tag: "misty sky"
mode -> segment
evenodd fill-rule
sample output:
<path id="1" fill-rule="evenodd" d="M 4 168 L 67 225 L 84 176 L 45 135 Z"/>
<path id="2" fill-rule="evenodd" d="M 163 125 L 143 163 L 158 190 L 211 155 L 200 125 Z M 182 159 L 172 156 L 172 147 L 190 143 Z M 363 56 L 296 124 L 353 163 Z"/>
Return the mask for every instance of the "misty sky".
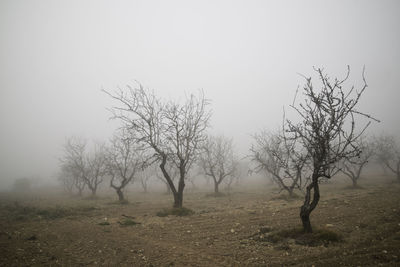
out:
<path id="1" fill-rule="evenodd" d="M 108 120 L 110 113 L 105 109 L 113 103 L 100 89 L 112 90 L 139 81 L 163 97 L 175 99 L 183 98 L 184 94 L 203 89 L 207 98 L 212 100 L 213 115 L 211 132 L 232 137 L 241 156 L 245 156 L 251 143 L 251 134 L 264 128 L 275 129 L 281 124 L 283 107 L 291 104 L 296 88 L 305 81 L 298 73 L 308 76 L 313 74 L 313 66 L 322 67 L 333 76 L 344 76 L 348 64 L 352 70 L 350 81 L 360 85 L 362 68 L 366 65 L 366 78 L 369 86 L 360 104 L 360 109 L 372 114 L 383 121 L 371 127 L 368 132 L 379 133 L 383 131 L 400 136 L 399 116 L 400 26 L 400 1 L 229 1 L 114 1 L 0 0 L 0 182 L 23 176 L 38 176 L 49 178 L 55 175 L 65 136 L 76 135 L 96 140 L 107 140 L 118 123 Z"/>

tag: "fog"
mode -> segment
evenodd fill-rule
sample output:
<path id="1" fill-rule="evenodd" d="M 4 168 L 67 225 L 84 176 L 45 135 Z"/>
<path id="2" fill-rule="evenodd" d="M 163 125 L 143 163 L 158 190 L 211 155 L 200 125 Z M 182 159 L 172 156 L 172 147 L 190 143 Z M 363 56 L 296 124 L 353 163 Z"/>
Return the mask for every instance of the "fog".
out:
<path id="1" fill-rule="evenodd" d="M 400 1 L 94 1 L 30 1 L 2 0 L 0 7 L 0 189 L 8 188 L 13 179 L 20 177 L 40 177 L 44 181 L 54 181 L 65 138 L 74 135 L 96 140 L 108 140 L 119 123 L 109 120 L 112 101 L 101 89 L 113 90 L 128 84 L 135 85 L 135 79 L 164 98 L 181 99 L 186 94 L 203 90 L 206 97 L 211 100 L 213 113 L 210 132 L 232 137 L 241 157 L 247 155 L 252 141 L 251 134 L 265 128 L 276 129 L 282 121 L 283 108 L 289 109 L 298 85 L 305 83 L 302 75 L 314 75 L 313 66 L 322 67 L 333 77 L 343 77 L 349 64 L 351 68 L 350 82 L 358 85 L 362 80 L 362 70 L 365 65 L 368 87 L 360 103 L 360 110 L 372 114 L 383 122 L 373 124 L 368 130 L 369 134 L 387 133 L 400 136 L 399 111 L 400 88 L 397 81 L 400 69 Z"/>

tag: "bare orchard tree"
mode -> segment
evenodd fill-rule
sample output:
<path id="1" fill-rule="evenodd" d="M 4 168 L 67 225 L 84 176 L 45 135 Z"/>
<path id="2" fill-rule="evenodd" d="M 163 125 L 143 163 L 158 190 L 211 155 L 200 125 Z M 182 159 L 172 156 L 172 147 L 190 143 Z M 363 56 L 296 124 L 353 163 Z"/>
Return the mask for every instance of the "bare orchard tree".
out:
<path id="1" fill-rule="evenodd" d="M 124 188 L 130 183 L 134 181 L 136 175 L 141 171 L 142 171 L 145 165 L 145 158 L 143 148 L 138 144 L 136 139 L 133 139 L 123 131 L 114 135 L 110 142 L 111 143 L 107 150 L 107 169 L 110 176 L 110 185 L 117 193 L 119 201 L 122 203 L 126 201 L 123 192 Z"/>
<path id="2" fill-rule="evenodd" d="M 82 178 L 79 170 L 71 164 L 66 162 L 61 165 L 61 169 L 58 178 L 59 180 L 62 184 L 64 188 L 69 194 L 73 194 L 75 190 L 77 190 L 77 194 L 78 196 L 82 196 L 83 191 L 86 185 L 84 180 Z"/>
<path id="3" fill-rule="evenodd" d="M 395 174 L 397 177 L 398 182 L 400 182 L 400 147 L 394 136 L 382 135 L 374 139 L 374 147 L 376 151 L 376 158 L 377 162 L 381 164 Z"/>
<path id="4" fill-rule="evenodd" d="M 315 69 L 318 77 L 320 88 L 316 88 L 311 77 L 305 77 L 306 82 L 303 89 L 304 101 L 295 105 L 295 101 L 291 106 L 300 117 L 300 122 L 296 123 L 290 120 L 286 120 L 286 132 L 292 140 L 297 140 L 303 146 L 310 156 L 311 164 L 311 182 L 306 188 L 306 193 L 304 203 L 301 208 L 300 215 L 305 232 L 312 232 L 310 217 L 311 212 L 315 209 L 320 199 L 319 182 L 321 178 L 331 178 L 333 174 L 338 170 L 337 166 L 340 161 L 346 159 L 351 159 L 360 155 L 361 149 L 356 142 L 370 123 L 366 123 L 358 132 L 356 126 L 356 115 L 372 119 L 371 116 L 365 114 L 356 109 L 361 96 L 367 87 L 363 70 L 362 76 L 363 80 L 363 84 L 359 90 L 355 90 L 354 85 L 348 90 L 343 89 L 350 73 L 350 67 L 344 79 L 340 80 L 336 78 L 332 80 L 321 68 Z"/>
<path id="5" fill-rule="evenodd" d="M 155 176 L 155 172 L 154 168 L 146 167 L 148 168 L 146 168 L 139 172 L 138 176 L 144 193 L 148 193 L 149 187 L 149 183 L 151 179 L 151 178 Z"/>
<path id="6" fill-rule="evenodd" d="M 361 175 L 363 169 L 373 156 L 374 154 L 374 150 L 372 145 L 369 141 L 364 138 L 360 137 L 359 139 L 355 141 L 356 146 L 360 149 L 360 153 L 358 157 L 352 158 L 345 157 L 342 161 L 341 172 L 351 179 L 353 187 L 355 189 L 358 185 L 358 181 Z"/>
<path id="7" fill-rule="evenodd" d="M 95 196 L 99 185 L 103 182 L 104 177 L 106 174 L 106 159 L 104 151 L 104 145 L 99 144 L 95 144 L 94 151 L 90 153 L 86 152 L 87 145 L 87 141 L 81 138 L 73 137 L 69 137 L 64 146 L 64 155 L 61 161 L 64 164 L 68 165 L 68 166 L 74 174 L 74 176 L 78 179 L 77 182 L 80 183 L 83 181 L 90 190 L 93 196 Z"/>
<path id="8" fill-rule="evenodd" d="M 64 156 L 60 159 L 61 163 L 61 176 L 65 179 L 70 179 L 71 184 L 78 190 L 78 196 L 82 196 L 82 193 L 86 185 L 86 180 L 85 178 L 88 174 L 88 168 L 86 158 L 86 150 L 87 142 L 85 139 L 77 137 L 68 137 L 64 145 Z M 68 181 L 64 181 L 64 182 L 70 182 Z"/>
<path id="9" fill-rule="evenodd" d="M 233 143 L 232 139 L 227 138 L 224 136 L 209 136 L 206 141 L 202 147 L 202 153 L 199 159 L 199 164 L 202 170 L 205 175 L 211 177 L 214 183 L 214 193 L 217 194 L 219 193 L 219 186 L 223 180 L 229 177 L 234 177 L 237 170 L 237 164 L 238 164 L 233 148 Z"/>
<path id="10" fill-rule="evenodd" d="M 295 189 L 303 190 L 302 189 L 306 183 L 304 176 L 307 169 L 308 153 L 303 149 L 298 147 L 295 139 L 287 139 L 283 133 L 271 133 L 263 130 L 262 132 L 253 136 L 255 142 L 250 149 L 252 161 L 256 163 L 256 171 L 265 171 L 270 174 L 273 181 L 277 184 L 281 191 L 285 189 L 292 198 Z"/>
<path id="11" fill-rule="evenodd" d="M 159 161 L 161 170 L 174 196 L 174 202 L 173 207 L 178 208 L 182 207 L 183 203 L 183 193 L 185 186 L 185 178 L 193 162 L 198 155 L 199 147 L 201 143 L 205 140 L 205 131 L 208 126 L 208 122 L 211 115 L 207 108 L 208 102 L 202 93 L 197 97 L 193 95 L 189 96 L 183 104 L 175 102 L 163 102 L 151 92 L 146 90 L 139 84 L 138 89 L 128 86 L 125 91 L 121 89 L 113 93 L 105 92 L 120 104 L 112 109 L 113 117 L 122 121 L 126 130 L 130 130 L 135 132 L 134 139 L 153 150 L 155 158 Z M 174 182 L 168 170 L 167 164 L 174 164 L 179 171 L 179 177 L 177 186 Z"/>
<path id="12" fill-rule="evenodd" d="M 94 150 L 87 157 L 87 161 L 88 171 L 84 177 L 86 184 L 91 191 L 92 196 L 96 196 L 97 190 L 99 186 L 104 180 L 108 173 L 107 166 L 107 160 L 105 148 L 104 144 L 95 144 Z"/>
<path id="13" fill-rule="evenodd" d="M 69 172 L 67 166 L 65 165 L 61 165 L 61 169 L 59 173 L 58 174 L 58 180 L 61 184 L 65 192 L 71 195 L 73 194 L 74 188 L 74 181 L 75 177 Z"/>

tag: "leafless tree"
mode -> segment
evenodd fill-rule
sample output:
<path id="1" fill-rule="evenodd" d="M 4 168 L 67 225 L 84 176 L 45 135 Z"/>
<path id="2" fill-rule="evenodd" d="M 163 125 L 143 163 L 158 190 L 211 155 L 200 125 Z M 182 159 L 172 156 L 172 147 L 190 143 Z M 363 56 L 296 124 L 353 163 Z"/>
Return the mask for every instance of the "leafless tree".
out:
<path id="1" fill-rule="evenodd" d="M 227 138 L 224 136 L 209 136 L 206 141 L 202 147 L 202 153 L 199 158 L 199 163 L 201 168 L 205 175 L 211 177 L 214 183 L 214 191 L 216 194 L 219 193 L 219 186 L 223 180 L 229 177 L 234 177 L 237 170 L 237 165 L 238 163 L 234 152 L 232 139 Z"/>
<path id="2" fill-rule="evenodd" d="M 397 177 L 398 182 L 400 182 L 400 147 L 394 136 L 382 135 L 374 139 L 374 145 L 376 153 L 376 158 L 377 162 L 381 164 L 395 174 Z"/>
<path id="3" fill-rule="evenodd" d="M 289 196 L 293 196 L 293 191 L 297 189 L 301 190 L 306 183 L 306 179 L 304 178 L 307 167 L 308 156 L 307 151 L 297 146 L 297 139 L 289 139 L 285 137 L 284 133 L 271 133 L 263 130 L 262 132 L 253 136 L 255 142 L 250 150 L 251 152 L 251 158 L 256 164 L 256 171 L 265 171 L 269 173 L 273 181 L 277 184 L 280 189 L 288 192 Z"/>
<path id="4" fill-rule="evenodd" d="M 211 113 L 206 109 L 209 103 L 202 93 L 197 97 L 193 95 L 189 96 L 183 104 L 176 102 L 163 102 L 151 92 L 146 90 L 140 85 L 136 88 L 128 86 L 125 91 L 121 89 L 113 93 L 105 92 L 120 104 L 112 109 L 113 117 L 122 121 L 126 129 L 136 132 L 134 138 L 150 149 L 154 152 L 154 156 L 160 164 L 160 168 L 174 196 L 174 207 L 179 208 L 183 206 L 183 193 L 185 185 L 185 178 L 192 164 L 197 157 L 200 144 L 205 140 L 205 133 Z M 174 164 L 179 171 L 178 185 L 175 185 L 168 170 L 167 164 Z"/>
<path id="5" fill-rule="evenodd" d="M 71 183 L 75 186 L 78 191 L 78 195 L 81 196 L 85 186 L 86 186 L 86 181 L 84 177 L 87 175 L 88 171 L 85 152 L 87 144 L 87 140 L 77 137 L 68 137 L 64 145 L 64 156 L 60 159 L 61 163 L 61 175 L 66 177 L 64 179 L 71 179 Z"/>
<path id="6" fill-rule="evenodd" d="M 123 131 L 116 133 L 111 140 L 109 148 L 107 150 L 107 171 L 111 178 L 110 181 L 110 185 L 116 192 L 120 202 L 126 202 L 123 192 L 124 188 L 130 183 L 134 181 L 135 177 L 145 166 L 146 158 L 142 146 L 138 144 L 136 139 L 133 139 Z"/>
<path id="7" fill-rule="evenodd" d="M 77 190 L 77 194 L 78 196 L 82 196 L 83 191 L 86 185 L 85 182 L 80 175 L 80 173 L 74 166 L 67 162 L 66 162 L 61 165 L 61 169 L 58 178 L 61 183 L 62 183 L 63 187 L 67 193 L 72 194 L 74 193 L 75 189 Z"/>
<path id="8" fill-rule="evenodd" d="M 64 166 L 68 166 L 73 173 L 76 178 L 76 183 L 81 184 L 82 180 L 90 190 L 93 196 L 95 196 L 99 185 L 103 182 L 104 177 L 106 174 L 106 159 L 104 151 L 104 145 L 96 144 L 93 152 L 88 154 L 87 150 L 87 141 L 81 138 L 73 137 L 69 137 L 64 146 L 64 155 L 61 161 Z"/>
<path id="9" fill-rule="evenodd" d="M 356 146 L 360 149 L 360 153 L 358 157 L 352 158 L 345 157 L 342 161 L 342 165 L 340 169 L 342 173 L 343 173 L 352 180 L 353 188 L 356 188 L 358 185 L 358 181 L 361 175 L 362 171 L 365 166 L 374 155 L 374 150 L 370 142 L 361 137 L 355 141 Z"/>
<path id="10" fill-rule="evenodd" d="M 138 174 L 141 185 L 143 189 L 144 193 L 148 193 L 149 181 L 150 183 L 151 178 L 155 176 L 155 170 L 152 168 L 149 167 L 143 170 Z M 165 180 L 164 178 L 163 180 Z"/>
<path id="11" fill-rule="evenodd" d="M 355 90 L 354 85 L 348 90 L 343 89 L 350 73 L 350 67 L 344 79 L 340 80 L 336 78 L 332 80 L 321 68 L 315 69 L 320 83 L 320 89 L 316 88 L 311 77 L 304 77 L 306 81 L 303 89 L 304 101 L 296 105 L 295 100 L 291 106 L 300 117 L 300 122 L 296 123 L 290 120 L 286 120 L 285 131 L 289 135 L 289 139 L 297 140 L 304 148 L 310 156 L 311 164 L 311 182 L 306 188 L 306 193 L 304 203 L 301 208 L 300 215 L 305 232 L 312 232 L 310 217 L 311 212 L 316 208 L 320 198 L 319 183 L 319 179 L 324 177 L 329 179 L 338 170 L 337 166 L 340 161 L 347 158 L 350 159 L 359 156 L 361 152 L 361 148 L 355 143 L 370 123 L 366 123 L 358 132 L 356 126 L 356 115 L 372 120 L 372 117 L 355 109 L 361 97 L 367 86 L 363 70 L 363 83 L 360 90 Z"/>
<path id="12" fill-rule="evenodd" d="M 107 166 L 107 160 L 106 155 L 105 148 L 103 144 L 95 144 L 94 151 L 87 156 L 87 162 L 88 170 L 83 177 L 89 189 L 91 190 L 92 196 L 95 196 L 99 186 L 104 180 L 108 173 Z"/>

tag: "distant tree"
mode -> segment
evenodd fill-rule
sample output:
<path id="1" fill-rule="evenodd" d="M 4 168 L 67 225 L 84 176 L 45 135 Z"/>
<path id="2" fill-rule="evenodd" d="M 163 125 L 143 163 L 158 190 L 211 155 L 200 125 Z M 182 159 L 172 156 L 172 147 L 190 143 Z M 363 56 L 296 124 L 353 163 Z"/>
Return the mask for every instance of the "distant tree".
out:
<path id="1" fill-rule="evenodd" d="M 91 190 L 92 196 L 96 195 L 98 187 L 104 180 L 108 173 L 107 170 L 107 164 L 106 166 L 107 161 L 104 144 L 95 144 L 94 151 L 87 156 L 87 162 L 88 170 L 83 177 L 89 189 Z"/>
<path id="2" fill-rule="evenodd" d="M 132 139 L 127 133 L 123 131 L 119 133 L 116 133 L 111 141 L 111 143 L 107 150 L 107 173 L 111 176 L 110 185 L 116 192 L 120 202 L 126 202 L 123 192 L 124 188 L 130 183 L 132 183 L 137 175 L 144 169 L 146 160 L 144 151 L 142 146 L 138 143 L 136 139 Z"/>
<path id="3" fill-rule="evenodd" d="M 376 153 L 376 158 L 377 162 L 384 166 L 396 175 L 398 182 L 400 182 L 400 147 L 397 141 L 394 136 L 382 135 L 374 139 L 374 146 Z"/>
<path id="4" fill-rule="evenodd" d="M 72 195 L 76 190 L 78 196 L 82 196 L 84 188 L 85 188 L 86 184 L 82 177 L 80 170 L 70 161 L 65 161 L 65 160 L 61 162 L 60 171 L 58 175 L 58 179 L 61 184 L 66 192 Z"/>
<path id="5" fill-rule="evenodd" d="M 360 153 L 358 157 L 351 158 L 345 157 L 342 161 L 341 172 L 351 179 L 354 188 L 358 187 L 358 181 L 361 175 L 363 169 L 373 156 L 374 154 L 374 150 L 372 144 L 364 138 L 360 138 L 355 141 L 356 146 L 360 149 Z"/>
<path id="6" fill-rule="evenodd" d="M 308 155 L 306 150 L 298 147 L 295 139 L 289 139 L 285 137 L 284 133 L 273 133 L 262 131 L 262 132 L 253 136 L 255 142 L 250 150 L 252 161 L 256 163 L 256 171 L 265 171 L 270 174 L 273 181 L 277 184 L 280 189 L 288 192 L 289 196 L 293 196 L 294 189 L 302 190 L 306 182 L 304 175 L 307 170 Z"/>
<path id="7" fill-rule="evenodd" d="M 155 172 L 154 168 L 148 167 L 139 172 L 138 176 L 144 193 L 148 193 L 149 189 L 149 183 L 152 178 L 156 175 Z M 163 180 L 165 180 L 164 178 Z"/>
<path id="8" fill-rule="evenodd" d="M 198 155 L 200 145 L 205 139 L 205 133 L 211 113 L 207 110 L 208 102 L 201 93 L 198 97 L 192 95 L 182 104 L 175 102 L 163 102 L 151 92 L 146 90 L 139 84 L 139 88 L 127 87 L 125 91 L 121 89 L 114 94 L 104 91 L 121 105 L 113 108 L 113 117 L 122 121 L 126 130 L 134 131 L 135 135 L 132 137 L 153 151 L 155 157 L 160 164 L 160 168 L 174 196 L 174 208 L 180 208 L 183 204 L 183 193 L 185 186 L 185 179 L 192 164 Z M 167 164 L 174 164 L 179 171 L 178 185 L 175 185 L 168 170 Z"/>
<path id="9" fill-rule="evenodd" d="M 60 160 L 61 164 L 60 169 L 61 167 L 60 174 L 63 185 L 68 187 L 68 184 L 72 184 L 78 191 L 78 195 L 81 196 L 86 183 L 84 176 L 87 175 L 88 169 L 87 167 L 85 149 L 86 151 L 87 142 L 85 139 L 77 137 L 68 137 L 64 145 L 64 155 Z"/>
<path id="10" fill-rule="evenodd" d="M 77 137 L 69 137 L 64 145 L 64 154 L 61 160 L 62 165 L 67 166 L 74 175 L 76 179 L 77 186 L 83 181 L 85 185 L 89 188 L 93 196 L 95 196 L 99 185 L 102 183 L 105 176 L 107 172 L 106 167 L 106 158 L 104 149 L 104 145 L 100 144 L 95 144 L 94 151 L 90 153 L 86 152 L 87 144 L 87 140 Z"/>
<path id="11" fill-rule="evenodd" d="M 367 87 L 363 70 L 363 84 L 360 90 L 355 91 L 354 86 L 347 90 L 344 89 L 345 83 L 348 79 L 350 72 L 349 66 L 345 79 L 332 79 L 324 73 L 323 69 L 315 69 L 320 83 L 320 89 L 316 88 L 311 77 L 305 77 L 306 83 L 303 89 L 304 101 L 295 106 L 295 102 L 291 106 L 300 117 L 300 122 L 296 123 L 290 120 L 286 120 L 285 131 L 289 140 L 297 140 L 304 148 L 310 156 L 311 164 L 311 182 L 306 188 L 306 193 L 304 203 L 301 208 L 300 215 L 305 232 L 312 232 L 310 217 L 311 212 L 315 209 L 320 199 L 319 180 L 324 177 L 329 179 L 337 171 L 339 162 L 345 159 L 351 159 L 360 155 L 361 149 L 356 142 L 370 123 L 369 122 L 357 132 L 356 129 L 356 115 L 370 119 L 372 117 L 355 109 L 361 96 Z M 310 195 L 313 190 L 313 196 Z"/>
<path id="12" fill-rule="evenodd" d="M 75 178 L 72 172 L 70 172 L 70 170 L 66 164 L 65 165 L 61 165 L 61 170 L 58 175 L 58 180 L 61 184 L 63 187 L 63 188 L 67 193 L 72 195 L 74 190 L 74 182 Z"/>
<path id="13" fill-rule="evenodd" d="M 17 178 L 14 182 L 13 187 L 13 191 L 19 193 L 26 193 L 31 191 L 32 183 L 31 179 L 27 178 L 23 177 L 25 178 Z"/>
<path id="14" fill-rule="evenodd" d="M 223 180 L 229 177 L 234 177 L 237 170 L 238 163 L 233 149 L 233 141 L 223 136 L 209 136 L 206 141 L 202 147 L 202 154 L 200 155 L 199 162 L 201 168 L 205 175 L 211 177 L 214 183 L 214 192 L 219 194 L 219 186 Z"/>

